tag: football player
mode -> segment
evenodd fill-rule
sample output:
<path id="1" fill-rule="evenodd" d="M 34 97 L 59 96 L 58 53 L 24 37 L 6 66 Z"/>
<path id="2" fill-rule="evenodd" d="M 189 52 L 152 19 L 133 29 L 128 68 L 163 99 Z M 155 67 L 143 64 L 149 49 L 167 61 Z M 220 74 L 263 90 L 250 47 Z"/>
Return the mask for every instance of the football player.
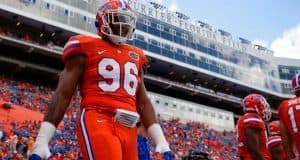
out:
<path id="1" fill-rule="evenodd" d="M 61 73 L 56 90 L 51 100 L 48 111 L 42 123 L 32 152 L 34 153 L 29 159 L 49 158 L 50 154 L 48 144 L 63 116 L 78 85 L 80 89 L 80 93 L 82 97 L 81 106 L 81 113 L 78 118 L 77 131 L 78 142 L 84 159 L 95 160 L 137 160 L 137 131 L 136 124 L 140 118 L 148 133 L 153 140 L 156 146 L 155 151 L 163 154 L 165 159 L 171 159 L 172 155 L 169 145 L 157 120 L 154 109 L 147 95 L 143 79 L 144 74 L 148 61 L 142 50 L 136 47 L 129 45 L 125 45 L 126 41 L 132 39 L 136 24 L 136 16 L 128 4 L 123 0 L 112 0 L 104 3 L 97 12 L 95 25 L 98 31 L 99 37 L 94 37 L 82 35 L 72 36 L 65 45 L 62 58 L 65 63 L 64 69 Z"/>
<path id="2" fill-rule="evenodd" d="M 269 105 L 263 96 L 258 94 L 250 94 L 244 98 L 242 104 L 245 114 L 240 117 L 237 123 L 238 152 L 241 160 L 271 160 L 269 152 L 266 145 L 267 139 L 267 134 L 265 125 L 265 121 L 269 120 L 271 116 L 270 107 Z"/>
<path id="3" fill-rule="evenodd" d="M 300 99 L 300 73 L 297 73 L 292 79 L 292 87 L 293 91 L 296 96 L 287 100 L 284 100 L 280 105 L 278 109 L 280 121 L 280 130 L 284 147 L 284 149 L 289 159 L 291 159 L 300 160 L 299 151 L 300 153 Z"/>
<path id="4" fill-rule="evenodd" d="M 268 139 L 267 145 L 271 155 L 272 159 L 273 160 L 287 160 L 287 158 L 283 148 L 282 140 L 280 134 L 280 122 L 277 120 L 269 123 L 269 131 L 270 135 Z"/>

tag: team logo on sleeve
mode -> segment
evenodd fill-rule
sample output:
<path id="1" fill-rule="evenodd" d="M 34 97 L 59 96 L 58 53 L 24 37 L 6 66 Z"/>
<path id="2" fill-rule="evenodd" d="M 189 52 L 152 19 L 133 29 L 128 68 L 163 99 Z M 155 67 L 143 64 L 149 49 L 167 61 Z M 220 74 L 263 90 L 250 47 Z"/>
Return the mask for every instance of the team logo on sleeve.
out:
<path id="1" fill-rule="evenodd" d="M 135 60 L 139 60 L 139 55 L 137 53 L 130 51 L 132 52 L 129 52 L 130 57 Z"/>

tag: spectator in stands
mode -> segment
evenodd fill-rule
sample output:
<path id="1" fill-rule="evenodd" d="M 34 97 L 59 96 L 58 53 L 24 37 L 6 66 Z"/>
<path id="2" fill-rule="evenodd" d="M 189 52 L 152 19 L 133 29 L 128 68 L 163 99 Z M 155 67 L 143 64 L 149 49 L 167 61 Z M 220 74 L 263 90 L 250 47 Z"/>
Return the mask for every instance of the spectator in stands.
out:
<path id="1" fill-rule="evenodd" d="M 300 114 L 299 110 L 300 102 L 300 73 L 297 73 L 292 79 L 292 86 L 293 92 L 296 96 L 283 101 L 282 102 L 278 108 L 279 117 L 280 121 L 280 131 L 284 147 L 284 149 L 288 158 L 288 159 L 299 160 L 300 158 L 300 128 L 299 130 L 300 122 Z"/>
<path id="2" fill-rule="evenodd" d="M 9 140 L 9 147 L 11 152 L 12 150 L 12 153 L 17 153 L 17 147 L 16 146 L 18 142 L 18 136 L 15 134 L 11 136 Z"/>
<path id="3" fill-rule="evenodd" d="M 33 151 L 33 157 L 44 158 L 48 158 L 50 155 L 48 144 L 55 132 L 56 128 L 62 119 L 71 100 L 73 93 L 80 82 L 82 99 L 81 108 L 81 118 L 77 130 L 78 141 L 85 159 L 128 159 L 133 160 L 137 159 L 137 140 L 136 123 L 140 116 L 142 122 L 153 140 L 155 141 L 156 151 L 164 155 L 164 159 L 172 159 L 172 153 L 166 140 L 161 127 L 158 123 L 156 117 L 153 107 L 147 95 L 143 80 L 144 70 L 148 60 L 139 48 L 123 44 L 128 40 L 132 39 L 135 26 L 136 17 L 125 0 L 113 0 L 105 3 L 99 10 L 96 17 L 97 22 L 96 26 L 101 39 L 84 35 L 74 36 L 70 38 L 65 47 L 63 55 L 63 59 L 65 62 L 65 67 L 60 76 L 57 89 L 53 96 L 47 113 L 39 131 Z M 127 56 L 124 57 L 117 54 L 126 52 L 131 51 Z M 98 148 L 107 148 L 105 149 L 94 151 Z M 110 52 L 118 52 L 115 54 L 110 54 Z M 112 121 L 113 117 L 117 121 Z"/>
<path id="4" fill-rule="evenodd" d="M 0 24 L 0 35 L 5 36 L 5 32 L 2 26 Z"/>
<path id="5" fill-rule="evenodd" d="M 244 98 L 242 103 L 245 114 L 239 118 L 237 123 L 238 137 L 238 149 L 239 155 L 242 160 L 270 160 L 271 158 L 268 149 L 266 145 L 267 140 L 266 133 L 265 121 L 269 120 L 271 116 L 270 107 L 269 105 L 263 96 L 258 94 L 250 94 Z"/>
<path id="6" fill-rule="evenodd" d="M 4 131 L 0 128 L 0 140 L 2 143 L 5 139 L 6 135 Z"/>
<path id="7" fill-rule="evenodd" d="M 6 36 L 11 37 L 15 36 L 9 31 L 7 31 L 6 34 Z"/>
<path id="8" fill-rule="evenodd" d="M 22 40 L 29 42 L 33 41 L 31 39 L 31 38 L 28 33 L 27 33 L 23 35 Z"/>
<path id="9" fill-rule="evenodd" d="M 16 145 L 16 149 L 18 153 L 22 154 L 22 158 L 23 157 L 27 156 L 27 148 L 28 150 L 27 145 L 25 138 L 26 137 L 18 137 L 19 139 L 17 144 Z"/>
<path id="10" fill-rule="evenodd" d="M 27 150 L 28 148 L 27 152 L 27 156 L 31 155 L 31 153 L 33 149 L 34 144 L 34 140 L 33 137 L 30 136 L 27 144 Z"/>

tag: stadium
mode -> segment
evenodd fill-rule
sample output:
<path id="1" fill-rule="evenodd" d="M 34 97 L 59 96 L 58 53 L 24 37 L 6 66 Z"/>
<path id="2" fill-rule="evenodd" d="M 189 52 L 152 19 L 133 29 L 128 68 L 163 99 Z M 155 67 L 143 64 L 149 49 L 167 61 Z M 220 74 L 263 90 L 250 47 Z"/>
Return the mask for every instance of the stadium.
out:
<path id="1" fill-rule="evenodd" d="M 235 38 L 229 33 L 221 29 L 216 29 L 200 20 L 196 21 L 190 20 L 188 16 L 179 12 L 170 11 L 164 6 L 155 2 L 147 3 L 136 0 L 128 0 L 127 2 L 138 16 L 134 40 L 127 42 L 142 49 L 149 61 L 145 82 L 149 97 L 157 112 L 159 119 L 176 159 L 202 159 L 210 159 L 231 160 L 238 159 L 235 125 L 236 121 L 243 112 L 241 105 L 243 97 L 251 93 L 258 93 L 264 96 L 270 104 L 272 109 L 272 119 L 278 119 L 277 108 L 282 100 L 292 97 L 291 82 L 292 76 L 300 70 L 300 60 L 275 57 L 270 49 L 253 43 L 242 37 Z M 0 83 L 1 87 L 0 98 L 0 130 L 7 135 L 0 141 L 0 159 L 26 159 L 28 150 L 32 149 L 33 141 L 37 134 L 43 115 L 46 111 L 51 96 L 54 92 L 60 72 L 63 68 L 64 64 L 61 58 L 65 43 L 72 36 L 78 34 L 97 36 L 94 24 L 96 11 L 104 0 L 0 0 L 0 73 Z M 76 120 L 79 113 L 80 99 L 79 92 L 76 92 L 60 126 L 50 144 L 53 159 L 67 159 L 74 160 L 80 158 L 79 149 L 74 131 Z M 153 146 L 150 142 L 151 155 L 155 159 Z"/>

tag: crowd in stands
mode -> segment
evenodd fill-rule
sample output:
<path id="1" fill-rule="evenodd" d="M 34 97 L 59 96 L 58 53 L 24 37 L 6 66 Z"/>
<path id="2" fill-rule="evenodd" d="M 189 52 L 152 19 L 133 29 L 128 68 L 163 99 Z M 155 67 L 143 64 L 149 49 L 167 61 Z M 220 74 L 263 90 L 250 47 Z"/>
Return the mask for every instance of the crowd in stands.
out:
<path id="1" fill-rule="evenodd" d="M 59 40 L 55 40 L 55 42 L 49 39 L 54 39 L 53 37 L 55 36 L 55 32 L 51 33 L 44 33 L 34 34 L 30 31 L 26 32 L 26 29 L 22 28 L 22 30 L 20 31 L 13 25 L 9 27 L 5 26 L 5 27 L 0 25 L 0 36 L 4 36 L 7 37 L 12 38 L 37 45 L 42 46 L 55 50 L 59 51 L 63 51 L 63 48 L 61 43 Z M 21 23 L 20 24 L 21 26 Z M 49 38 L 50 37 L 52 38 Z"/>
<path id="2" fill-rule="evenodd" d="M 23 106 L 29 109 L 38 111 L 43 113 L 46 111 L 47 103 L 49 102 L 50 98 L 53 93 L 53 90 L 49 88 L 41 86 L 35 86 L 30 83 L 27 82 L 13 81 L 4 77 L 1 77 L 0 82 L 1 89 L 0 96 L 1 100 L 14 104 Z"/>
<path id="3" fill-rule="evenodd" d="M 181 123 L 178 118 L 171 120 L 159 120 L 164 128 L 167 138 L 170 143 L 171 149 L 174 151 L 176 151 L 175 154 L 176 159 L 182 158 L 194 153 L 201 152 L 208 153 L 212 159 L 221 160 L 226 160 L 230 159 L 232 160 L 237 159 L 237 152 L 236 134 L 232 131 L 228 132 L 228 131 L 219 132 L 215 130 L 211 129 L 205 124 L 197 122 Z"/>
<path id="4" fill-rule="evenodd" d="M 225 131 L 221 132 L 211 129 L 205 124 L 197 122 L 181 123 L 179 119 L 165 120 L 160 117 L 160 122 L 164 129 L 166 136 L 175 155 L 175 159 L 181 159 L 191 154 L 199 152 L 204 152 L 209 154 L 210 159 L 215 160 L 233 160 L 238 159 L 237 154 L 237 145 L 236 136 L 234 131 Z M 54 93 L 53 89 L 37 85 L 24 81 L 16 81 L 0 75 L 0 100 L 12 103 L 12 104 L 21 106 L 34 111 L 45 113 L 46 109 L 52 94 Z M 11 129 L 0 142 L 0 159 L 6 160 L 9 159 L 22 159 L 27 157 L 33 146 L 35 136 L 36 137 L 40 122 L 34 121 L 15 122 L 7 120 L 8 121 L 0 121 L 0 131 L 3 131 L 4 125 L 10 125 Z M 80 158 L 80 153 L 75 134 L 74 129 L 76 125 L 76 118 L 79 114 L 80 97 L 77 93 L 73 98 L 73 100 L 64 117 L 63 121 L 59 126 L 50 144 L 50 149 L 53 154 L 52 160 L 63 159 L 76 160 Z M 154 147 L 149 139 L 149 144 L 151 152 L 153 159 L 161 159 L 154 154 Z"/>

